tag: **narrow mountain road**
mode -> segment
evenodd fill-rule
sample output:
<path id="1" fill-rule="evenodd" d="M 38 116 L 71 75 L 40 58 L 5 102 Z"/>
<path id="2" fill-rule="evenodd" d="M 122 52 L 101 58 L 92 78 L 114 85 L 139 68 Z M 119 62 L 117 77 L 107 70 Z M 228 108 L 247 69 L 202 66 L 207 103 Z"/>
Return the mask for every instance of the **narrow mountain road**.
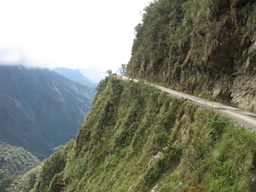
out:
<path id="1" fill-rule="evenodd" d="M 176 97 L 180 99 L 184 99 L 191 102 L 201 106 L 208 107 L 212 109 L 216 109 L 218 111 L 222 114 L 232 119 L 235 124 L 242 126 L 244 126 L 249 130 L 253 132 L 256 132 L 256 114 L 248 111 L 242 110 L 238 108 L 233 107 L 217 102 L 198 97 L 197 97 L 179 92 L 168 88 L 156 85 L 150 84 L 151 85 L 158 88 L 172 96 Z M 127 80 L 130 78 L 123 76 L 120 77 L 123 79 Z M 139 81 L 134 79 L 133 79 L 133 81 Z"/>

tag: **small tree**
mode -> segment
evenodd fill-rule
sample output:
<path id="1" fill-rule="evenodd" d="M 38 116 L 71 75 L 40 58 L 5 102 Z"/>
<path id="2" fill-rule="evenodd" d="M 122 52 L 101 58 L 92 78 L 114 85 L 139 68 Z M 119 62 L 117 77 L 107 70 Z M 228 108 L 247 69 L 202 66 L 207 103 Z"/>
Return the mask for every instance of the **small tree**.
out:
<path id="1" fill-rule="evenodd" d="M 123 75 L 127 75 L 126 69 L 127 65 L 128 64 L 121 64 L 121 68 L 118 69 L 118 72 Z"/>
<path id="2" fill-rule="evenodd" d="M 107 71 L 108 75 L 111 75 L 112 74 L 112 70 L 110 69 Z"/>

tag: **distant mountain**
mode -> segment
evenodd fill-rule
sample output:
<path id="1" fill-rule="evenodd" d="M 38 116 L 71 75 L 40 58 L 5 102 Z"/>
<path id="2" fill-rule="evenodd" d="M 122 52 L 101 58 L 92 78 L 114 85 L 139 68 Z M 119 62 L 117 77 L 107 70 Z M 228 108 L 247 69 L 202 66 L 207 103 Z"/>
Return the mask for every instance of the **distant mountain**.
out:
<path id="1" fill-rule="evenodd" d="M 0 140 L 12 145 L 21 146 L 34 155 L 41 159 L 50 155 L 53 148 L 65 143 L 72 138 L 75 138 L 77 131 L 81 125 L 83 120 L 90 109 L 93 97 L 96 91 L 93 85 L 88 86 L 86 83 L 72 80 L 64 77 L 52 71 L 45 69 L 27 68 L 20 66 L 0 66 Z"/>
<path id="2" fill-rule="evenodd" d="M 80 69 L 80 71 L 81 73 L 90 79 L 94 80 L 92 81 L 98 83 L 107 76 L 107 75 L 106 71 L 108 70 L 99 69 L 95 67 L 92 68 L 82 69 Z"/>
<path id="3" fill-rule="evenodd" d="M 77 80 L 82 80 L 92 83 L 94 82 L 90 79 L 86 77 L 77 69 L 73 70 L 74 69 L 62 68 L 55 68 L 54 71 L 68 78 L 74 79 Z"/>

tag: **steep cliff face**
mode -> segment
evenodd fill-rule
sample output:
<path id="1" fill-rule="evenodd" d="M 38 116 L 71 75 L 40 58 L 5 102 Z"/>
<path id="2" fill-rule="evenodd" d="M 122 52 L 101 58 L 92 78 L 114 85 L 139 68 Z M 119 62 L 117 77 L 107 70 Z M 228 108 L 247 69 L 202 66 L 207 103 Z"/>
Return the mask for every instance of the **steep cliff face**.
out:
<path id="1" fill-rule="evenodd" d="M 34 187 L 33 191 L 41 192 L 50 191 L 78 191 L 106 191 L 110 192 L 133 191 L 147 192 L 156 191 L 164 192 L 169 191 L 186 191 L 191 186 L 197 186 L 208 192 L 224 191 L 254 191 L 256 178 L 255 170 L 256 164 L 256 136 L 243 129 L 235 128 L 227 119 L 220 117 L 217 113 L 199 107 L 185 101 L 170 97 L 155 88 L 145 84 L 125 81 L 110 77 L 103 81 L 100 85 L 91 110 L 85 120 L 80 130 L 75 144 L 70 144 L 59 151 L 46 161 Z"/>
<path id="2" fill-rule="evenodd" d="M 135 29 L 136 35 L 133 46 L 131 59 L 128 65 L 128 75 L 165 85 L 176 89 L 199 94 L 205 97 L 209 97 L 235 103 L 241 108 L 255 111 L 256 103 L 255 82 L 256 58 L 256 2 L 253 0 L 229 0 L 225 1 L 207 0 L 159 0 L 152 3 L 145 9 L 145 13 L 143 17 L 143 23 L 138 25 Z"/>

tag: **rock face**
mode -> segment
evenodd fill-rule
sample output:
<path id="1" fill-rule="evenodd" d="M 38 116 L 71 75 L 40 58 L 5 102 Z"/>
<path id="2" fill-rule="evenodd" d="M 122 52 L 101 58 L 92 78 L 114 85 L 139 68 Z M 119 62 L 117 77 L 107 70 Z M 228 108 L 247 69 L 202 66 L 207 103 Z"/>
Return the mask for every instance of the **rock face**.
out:
<path id="1" fill-rule="evenodd" d="M 197 0 L 187 0 L 182 1 L 174 0 L 159 0 L 146 8 L 142 23 L 135 28 L 136 34 L 136 38 L 133 45 L 132 56 L 127 67 L 128 73 L 131 76 L 162 84 L 180 90 L 200 95 L 204 97 L 220 100 L 233 103 L 244 109 L 255 111 L 256 96 L 255 87 L 256 53 L 256 1 L 250 1 L 234 0 L 221 2 L 211 0 L 198 3 Z"/>
<path id="2" fill-rule="evenodd" d="M 233 102 L 238 104 L 239 107 L 245 109 L 253 111 L 255 111 L 256 107 L 256 78 L 255 74 L 256 68 L 256 33 L 255 33 L 252 39 L 250 46 L 248 46 L 248 48 L 243 51 L 243 54 L 241 58 L 236 64 L 237 69 L 238 73 L 235 79 L 231 88 L 231 92 L 232 100 Z"/>
<path id="3" fill-rule="evenodd" d="M 253 36 L 249 43 L 248 41 L 248 46 L 243 49 L 239 50 L 241 47 L 232 47 L 232 45 L 224 46 L 224 48 L 220 48 L 221 51 L 214 53 L 212 57 L 214 62 L 209 62 L 209 64 L 214 63 L 216 68 L 218 63 L 222 64 L 226 62 L 226 67 L 229 63 L 233 63 L 233 65 L 230 69 L 230 71 L 223 75 L 215 82 L 213 92 L 212 94 L 213 98 L 222 97 L 230 97 L 230 100 L 238 105 L 238 107 L 248 110 L 255 111 L 256 103 L 256 80 L 255 76 L 256 66 L 256 32 Z M 228 63 L 228 58 L 230 60 Z"/>
<path id="4" fill-rule="evenodd" d="M 214 84 L 214 88 L 212 94 L 213 98 L 223 97 L 228 99 L 237 104 L 241 108 L 248 110 L 255 111 L 256 103 L 256 91 L 255 93 L 256 83 L 255 75 L 256 67 L 256 32 L 248 44 L 248 46 L 241 50 L 239 46 L 233 48 L 233 45 L 228 45 L 219 48 L 220 50 L 215 52 L 212 56 L 212 60 L 207 65 L 214 65 L 215 68 L 218 68 L 218 64 L 227 66 L 230 64 L 232 64 L 229 70 L 224 74 L 219 77 Z"/>

